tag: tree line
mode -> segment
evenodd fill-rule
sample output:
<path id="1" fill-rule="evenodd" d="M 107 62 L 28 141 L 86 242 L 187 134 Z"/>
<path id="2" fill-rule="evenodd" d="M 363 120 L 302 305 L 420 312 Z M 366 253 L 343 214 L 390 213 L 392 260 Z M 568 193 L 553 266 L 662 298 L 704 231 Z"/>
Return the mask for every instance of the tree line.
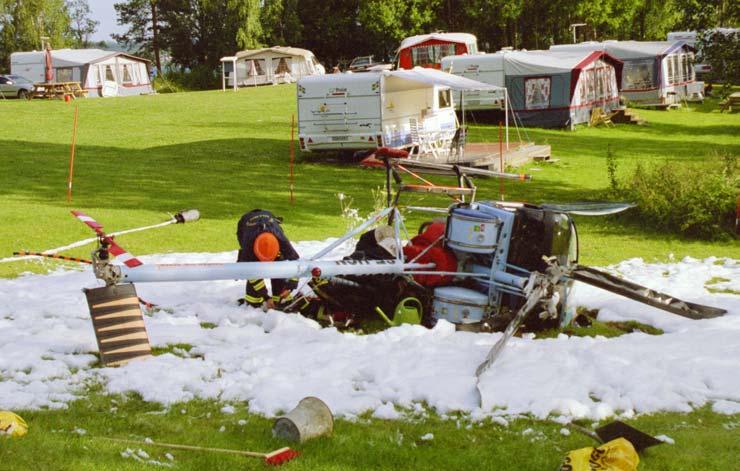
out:
<path id="1" fill-rule="evenodd" d="M 220 58 L 239 50 L 262 46 L 287 45 L 311 49 L 327 67 L 359 55 L 373 55 L 380 60 L 390 60 L 402 39 L 408 36 L 436 31 L 455 31 L 472 33 L 477 36 L 482 50 L 494 51 L 504 47 L 539 49 L 572 41 L 570 24 L 585 23 L 578 31 L 578 40 L 625 39 L 648 40 L 664 40 L 670 30 L 701 30 L 718 26 L 737 24 L 740 19 L 740 3 L 728 0 L 547 0 L 191 0 L 128 0 L 116 4 L 120 23 L 129 27 L 128 32 L 116 38 L 139 49 L 142 54 L 153 58 L 157 49 L 166 50 L 173 64 L 186 67 L 201 65 L 216 67 Z"/>
<path id="2" fill-rule="evenodd" d="M 90 18 L 91 11 L 87 0 L 0 0 L 0 70 L 9 68 L 10 54 L 17 51 L 41 50 L 46 42 L 56 48 L 69 47 L 85 48 L 95 45 L 89 39 L 100 23 Z"/>
<path id="3" fill-rule="evenodd" d="M 287 45 L 309 49 L 328 67 L 360 55 L 373 55 L 380 60 L 390 60 L 401 40 L 407 36 L 435 31 L 469 32 L 477 36 L 481 50 L 494 51 L 506 46 L 521 49 L 546 49 L 552 44 L 572 42 L 571 24 L 586 23 L 576 31 L 578 41 L 610 39 L 664 40 L 670 30 L 701 30 L 718 26 L 734 26 L 740 21 L 740 2 L 728 0 L 342 0 L 123 0 L 115 4 L 119 24 L 125 27 L 125 32 L 113 38 L 135 53 L 151 59 L 160 71 L 162 54 L 176 67 L 190 69 L 198 68 L 216 70 L 221 57 L 239 50 L 264 46 Z M 40 36 L 47 36 L 54 47 L 84 46 L 97 25 L 90 18 L 86 0 L 0 0 L 0 64 L 7 64 L 9 54 L 16 50 L 39 49 Z"/>

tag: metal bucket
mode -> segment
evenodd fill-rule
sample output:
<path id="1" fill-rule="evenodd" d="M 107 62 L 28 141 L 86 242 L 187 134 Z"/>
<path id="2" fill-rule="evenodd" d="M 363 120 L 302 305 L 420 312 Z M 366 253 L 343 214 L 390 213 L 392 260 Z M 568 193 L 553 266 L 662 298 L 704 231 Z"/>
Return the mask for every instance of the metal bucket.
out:
<path id="1" fill-rule="evenodd" d="M 440 287 L 434 290 L 433 309 L 433 314 L 436 319 L 443 319 L 455 324 L 476 324 L 481 323 L 489 309 L 487 296 L 474 290 L 452 286 Z"/>
<path id="2" fill-rule="evenodd" d="M 495 252 L 500 224 L 499 219 L 484 212 L 473 209 L 455 208 L 451 210 L 447 223 L 447 246 L 456 250 L 473 253 L 491 253 Z"/>
<path id="3" fill-rule="evenodd" d="M 274 437 L 280 438 L 292 442 L 303 442 L 309 439 L 325 435 L 330 435 L 333 430 L 333 414 L 327 405 L 322 401 L 315 397 L 306 397 L 301 400 L 296 407 L 285 415 L 277 418 L 273 426 L 272 432 Z"/>

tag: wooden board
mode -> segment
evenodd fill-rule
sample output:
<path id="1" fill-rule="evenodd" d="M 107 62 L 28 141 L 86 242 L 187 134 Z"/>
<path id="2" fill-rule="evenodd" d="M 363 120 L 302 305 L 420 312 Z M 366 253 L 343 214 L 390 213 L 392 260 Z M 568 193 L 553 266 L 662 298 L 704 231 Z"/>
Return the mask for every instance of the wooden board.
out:
<path id="1" fill-rule="evenodd" d="M 151 348 L 137 294 L 133 283 L 85 290 L 102 363 L 107 366 L 117 366 L 122 365 L 133 359 L 151 356 Z"/>

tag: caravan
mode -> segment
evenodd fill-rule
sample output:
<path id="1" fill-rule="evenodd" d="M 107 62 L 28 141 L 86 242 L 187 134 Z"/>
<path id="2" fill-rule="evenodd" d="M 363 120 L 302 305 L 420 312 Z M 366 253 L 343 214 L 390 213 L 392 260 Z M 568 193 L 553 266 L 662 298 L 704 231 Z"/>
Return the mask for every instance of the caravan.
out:
<path id="1" fill-rule="evenodd" d="M 496 53 L 445 57 L 442 62 L 443 68 L 454 74 L 475 80 L 505 87 L 513 111 L 525 125 L 545 127 L 564 127 L 589 122 L 592 111 L 597 108 L 610 112 L 619 106 L 618 85 L 623 63 L 603 52 L 577 51 L 501 51 Z M 503 96 L 492 91 L 469 92 L 461 102 L 467 110 L 503 110 L 506 103 Z"/>
<path id="2" fill-rule="evenodd" d="M 696 80 L 693 66 L 694 62 L 694 49 L 682 41 L 673 42 L 665 41 L 610 41 L 600 42 L 586 42 L 577 44 L 553 45 L 549 50 L 558 51 L 603 51 L 623 62 L 623 69 L 620 86 L 621 94 L 629 101 L 646 105 L 673 105 L 685 100 L 692 101 L 701 101 L 704 97 L 704 83 Z"/>
<path id="3" fill-rule="evenodd" d="M 405 38 L 397 50 L 397 64 L 399 69 L 411 69 L 415 67 L 420 67 L 440 69 L 442 58 L 451 55 L 478 54 L 477 39 L 474 35 L 467 33 L 431 33 Z"/>
<path id="4" fill-rule="evenodd" d="M 231 88 L 235 91 L 239 87 L 292 83 L 303 77 L 313 75 L 323 75 L 325 71 L 323 66 L 319 63 L 313 53 L 309 50 L 291 47 L 277 46 L 273 47 L 241 51 L 232 56 L 222 57 L 222 89 Z"/>
<path id="5" fill-rule="evenodd" d="M 301 151 L 374 149 L 381 146 L 411 148 L 427 142 L 434 146 L 450 142 L 457 131 L 458 125 L 450 90 L 488 89 L 496 87 L 431 69 L 416 68 L 412 70 L 385 71 L 356 74 L 335 74 L 303 78 L 298 82 L 297 91 L 299 139 Z"/>
<path id="6" fill-rule="evenodd" d="M 108 96 L 127 96 L 153 93 L 149 75 L 149 61 L 126 53 L 96 49 L 60 49 L 51 51 L 52 63 L 52 82 L 78 82 L 83 89 L 87 90 L 89 97 Z M 46 51 L 33 51 L 11 53 L 11 73 L 25 77 L 33 82 L 45 82 L 46 58 Z"/>

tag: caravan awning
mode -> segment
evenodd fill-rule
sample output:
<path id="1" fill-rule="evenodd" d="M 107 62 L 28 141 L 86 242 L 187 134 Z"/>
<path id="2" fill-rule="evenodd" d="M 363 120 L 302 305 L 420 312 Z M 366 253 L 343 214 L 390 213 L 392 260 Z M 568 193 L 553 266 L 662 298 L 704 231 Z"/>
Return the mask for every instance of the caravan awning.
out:
<path id="1" fill-rule="evenodd" d="M 453 90 L 459 91 L 480 90 L 505 90 L 505 87 L 498 86 L 481 82 L 433 69 L 427 68 L 415 67 L 414 69 L 408 70 L 403 70 L 387 71 L 381 72 L 387 77 L 395 77 L 400 79 L 412 81 L 428 85 L 439 85 L 448 87 Z"/>

